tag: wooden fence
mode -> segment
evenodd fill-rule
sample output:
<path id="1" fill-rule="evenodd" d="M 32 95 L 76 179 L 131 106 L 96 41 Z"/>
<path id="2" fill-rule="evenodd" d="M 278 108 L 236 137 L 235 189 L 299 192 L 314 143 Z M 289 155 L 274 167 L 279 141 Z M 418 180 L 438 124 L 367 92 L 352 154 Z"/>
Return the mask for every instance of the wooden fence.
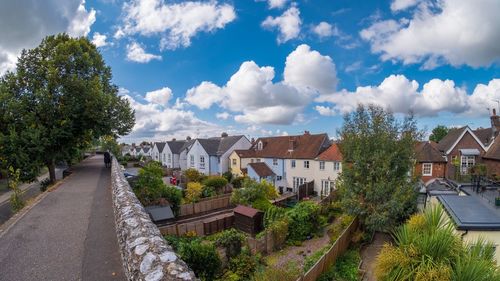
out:
<path id="1" fill-rule="evenodd" d="M 214 210 L 219 209 L 226 208 L 230 206 L 230 200 L 231 194 L 224 194 L 213 197 L 201 199 L 200 201 L 196 203 L 184 204 L 180 205 L 179 218 L 205 213 Z"/>
<path id="2" fill-rule="evenodd" d="M 310 182 L 308 182 L 303 184 L 298 187 L 298 199 L 299 201 L 306 197 L 310 197 L 314 195 L 315 191 L 314 190 L 314 180 Z"/>
<path id="3" fill-rule="evenodd" d="M 352 235 L 356 230 L 358 226 L 358 220 L 356 217 L 347 228 L 343 232 L 340 236 L 324 255 L 317 261 L 315 265 L 304 274 L 297 279 L 297 281 L 313 281 L 318 279 L 320 275 L 326 271 L 335 263 L 336 259 L 340 256 L 347 250 L 349 246 L 351 241 Z"/>
<path id="4" fill-rule="evenodd" d="M 252 254 L 260 253 L 263 254 L 269 254 L 275 251 L 283 246 L 285 241 L 280 242 L 276 241 L 274 235 L 270 232 L 266 231 L 266 233 L 261 237 L 257 239 L 249 236 L 247 238 L 247 242 L 250 250 Z"/>
<path id="5" fill-rule="evenodd" d="M 165 226 L 158 227 L 162 235 L 173 235 L 180 236 L 184 235 L 188 232 L 194 232 L 198 236 L 204 236 L 216 233 L 232 227 L 234 222 L 234 214 L 231 212 L 219 215 L 215 217 L 183 223 L 177 223 Z"/>

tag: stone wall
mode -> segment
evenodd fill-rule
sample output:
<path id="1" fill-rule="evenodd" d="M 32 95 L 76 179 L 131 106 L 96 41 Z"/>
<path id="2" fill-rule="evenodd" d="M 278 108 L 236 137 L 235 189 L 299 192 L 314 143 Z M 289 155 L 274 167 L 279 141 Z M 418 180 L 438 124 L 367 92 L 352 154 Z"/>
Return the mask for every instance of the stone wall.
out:
<path id="1" fill-rule="evenodd" d="M 149 216 L 133 192 L 130 186 L 125 178 L 117 161 L 113 158 L 111 175 L 112 179 L 112 184 L 113 204 L 118 241 L 125 273 L 129 280 L 145 280 L 149 281 L 158 280 L 197 280 L 194 274 L 185 263 L 176 255 L 171 246 L 166 243 L 155 224 L 151 221 Z"/>

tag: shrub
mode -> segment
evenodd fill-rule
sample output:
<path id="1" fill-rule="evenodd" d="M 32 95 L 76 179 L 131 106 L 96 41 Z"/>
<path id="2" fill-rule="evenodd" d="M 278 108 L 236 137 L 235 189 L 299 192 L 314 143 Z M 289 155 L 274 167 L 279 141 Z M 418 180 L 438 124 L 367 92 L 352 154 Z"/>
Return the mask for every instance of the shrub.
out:
<path id="1" fill-rule="evenodd" d="M 202 191 L 202 196 L 203 198 L 210 197 L 218 195 L 217 194 L 214 188 L 209 186 L 203 186 Z"/>
<path id="2" fill-rule="evenodd" d="M 295 262 L 289 262 L 286 267 L 279 267 L 267 266 L 264 270 L 256 272 L 252 280 L 255 281 L 274 281 L 278 280 L 283 281 L 296 281 L 300 274 L 299 267 Z"/>
<path id="3" fill-rule="evenodd" d="M 136 182 L 134 188 L 134 190 L 139 200 L 145 205 L 149 205 L 153 204 L 160 198 L 165 185 L 162 179 L 163 169 L 155 162 L 150 162 L 143 168 L 139 170 L 139 174 Z"/>
<path id="4" fill-rule="evenodd" d="M 188 265 L 194 272 L 196 276 L 203 280 L 214 280 L 218 273 L 221 267 L 221 262 L 217 253 L 216 249 L 214 245 L 210 243 L 203 243 L 198 239 L 194 239 L 187 242 L 180 242 L 178 246 L 178 252 L 181 257 Z"/>
<path id="5" fill-rule="evenodd" d="M 205 175 L 197 170 L 193 168 L 190 168 L 186 170 L 183 173 L 187 180 L 187 182 L 202 182 L 202 181 L 205 177 Z"/>
<path id="6" fill-rule="evenodd" d="M 203 186 L 199 183 L 197 182 L 189 182 L 187 185 L 186 194 L 185 198 L 188 203 L 192 203 L 196 202 L 201 198 Z"/>
<path id="7" fill-rule="evenodd" d="M 289 219 L 289 228 L 288 239 L 292 241 L 302 241 L 316 232 L 319 228 L 319 206 L 311 201 L 304 201 L 298 203 L 295 207 L 288 211 L 287 215 Z"/>
<path id="8" fill-rule="evenodd" d="M 357 281 L 359 276 L 359 271 L 358 266 L 361 259 L 359 253 L 360 252 L 356 249 L 349 250 L 337 259 L 336 263 L 318 278 L 318 281 L 327 281 L 331 280 L 348 281 Z"/>
<path id="9" fill-rule="evenodd" d="M 250 179 L 246 178 L 243 183 L 242 188 L 236 189 L 232 192 L 231 202 L 234 204 L 252 205 L 255 201 L 265 199 L 263 200 L 268 200 L 273 199 L 279 197 L 273 185 L 268 183 L 264 181 L 260 183 Z"/>
<path id="10" fill-rule="evenodd" d="M 228 181 L 226 182 L 231 182 L 233 178 L 233 173 L 232 175 L 231 171 L 228 171 L 222 174 L 222 176 Z"/>
<path id="11" fill-rule="evenodd" d="M 277 250 L 281 248 L 284 244 L 286 240 L 288 233 L 288 225 L 289 227 L 288 221 L 285 217 L 284 219 L 275 221 L 270 225 L 267 227 L 266 231 L 270 232 L 273 237 L 274 241 L 274 250 Z"/>
<path id="12" fill-rule="evenodd" d="M 233 179 L 232 184 L 234 188 L 238 189 L 242 187 L 243 183 L 246 178 L 244 177 L 237 177 Z"/>
<path id="13" fill-rule="evenodd" d="M 252 207 L 256 209 L 258 209 L 264 212 L 265 212 L 272 206 L 273 206 L 271 202 L 267 199 L 262 198 L 258 199 L 252 203 Z"/>
<path id="14" fill-rule="evenodd" d="M 222 188 L 228 184 L 228 182 L 225 177 L 219 176 L 210 176 L 203 180 L 203 185 L 214 188 L 216 191 L 220 191 Z"/>
<path id="15" fill-rule="evenodd" d="M 327 230 L 327 234 L 329 235 L 331 242 L 335 242 L 338 238 L 346 228 L 352 221 L 353 217 L 346 214 L 344 214 L 339 217 L 338 221 L 335 222 L 329 226 Z"/>
<path id="16" fill-rule="evenodd" d="M 258 259 L 250 254 L 249 251 L 243 251 L 237 256 L 230 259 L 229 264 L 229 271 L 235 274 L 239 277 L 239 280 L 249 280 L 255 271 L 258 264 Z"/>
<path id="17" fill-rule="evenodd" d="M 241 232 L 233 228 L 225 230 L 214 235 L 209 239 L 215 242 L 216 246 L 224 247 L 226 249 L 226 253 L 229 258 L 237 255 L 240 253 L 242 246 L 246 240 L 246 236 Z"/>
<path id="18" fill-rule="evenodd" d="M 162 192 L 161 194 L 162 198 L 165 198 L 171 205 L 172 210 L 175 216 L 179 215 L 179 210 L 182 198 L 182 191 L 173 186 L 166 186 L 162 188 Z"/>
<path id="19" fill-rule="evenodd" d="M 286 209 L 272 205 L 266 210 L 264 217 L 264 227 L 267 228 L 271 225 L 276 221 L 284 219 L 286 216 Z"/>
<path id="20" fill-rule="evenodd" d="M 13 170 L 15 169 L 13 167 L 9 167 L 9 172 L 10 176 L 8 184 L 10 189 L 12 189 L 13 192 L 10 197 L 10 204 L 12 209 L 14 213 L 19 211 L 20 210 L 25 206 L 25 202 L 23 200 L 21 196 L 21 191 L 18 186 L 20 177 L 20 170 L 18 169 Z"/>

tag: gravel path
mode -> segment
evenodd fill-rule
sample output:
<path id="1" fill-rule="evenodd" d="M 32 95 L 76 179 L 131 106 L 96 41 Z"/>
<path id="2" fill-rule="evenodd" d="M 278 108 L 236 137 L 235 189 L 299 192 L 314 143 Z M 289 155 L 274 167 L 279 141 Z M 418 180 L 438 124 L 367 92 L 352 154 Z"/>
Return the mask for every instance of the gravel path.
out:
<path id="1" fill-rule="evenodd" d="M 104 167 L 102 156 L 97 156 L 85 160 L 74 168 L 73 174 L 62 183 L 56 190 L 51 192 L 30 210 L 5 233 L 0 236 L 0 280 L 16 281 L 21 280 L 124 280 L 123 271 L 116 236 L 111 200 L 110 171 Z"/>
<path id="2" fill-rule="evenodd" d="M 392 241 L 391 236 L 385 233 L 376 232 L 372 243 L 363 248 L 361 252 L 362 264 L 361 269 L 365 271 L 365 275 L 364 276 L 363 281 L 377 281 L 374 274 L 375 264 L 376 258 L 385 243 Z"/>

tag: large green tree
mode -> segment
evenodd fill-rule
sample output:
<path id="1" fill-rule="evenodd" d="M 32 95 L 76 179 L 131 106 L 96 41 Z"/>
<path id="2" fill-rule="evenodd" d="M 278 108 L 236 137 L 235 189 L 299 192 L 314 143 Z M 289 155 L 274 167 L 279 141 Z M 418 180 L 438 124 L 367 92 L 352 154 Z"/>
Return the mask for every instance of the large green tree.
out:
<path id="1" fill-rule="evenodd" d="M 402 121 L 398 121 L 392 113 L 376 106 L 365 107 L 360 105 L 355 112 L 345 115 L 344 124 L 340 131 L 341 141 L 339 145 L 343 158 L 342 172 L 339 179 L 339 187 L 342 198 L 342 204 L 349 214 L 358 216 L 365 227 L 370 230 L 386 230 L 401 222 L 414 212 L 416 207 L 416 201 L 415 180 L 410 176 L 413 168 L 414 146 L 420 135 L 416 127 L 416 123 L 412 116 L 408 116 Z"/>
<path id="2" fill-rule="evenodd" d="M 443 125 L 437 125 L 432 131 L 431 135 L 429 136 L 429 140 L 431 141 L 438 142 L 441 140 L 448 134 L 449 130 L 450 129 Z"/>
<path id="3" fill-rule="evenodd" d="M 6 105 L 6 111 L 1 118 L 9 123 L 1 127 L 0 146 L 11 148 L 1 152 L 8 165 L 17 166 L 23 170 L 26 162 L 42 163 L 48 167 L 51 181 L 55 181 L 55 163 L 60 160 L 66 160 L 72 157 L 76 152 L 90 144 L 94 140 L 106 135 L 117 137 L 129 133 L 135 122 L 134 112 L 126 99 L 118 96 L 118 87 L 111 82 L 112 76 L 111 69 L 105 63 L 97 48 L 85 38 L 72 38 L 65 34 L 46 37 L 37 48 L 24 50 L 18 60 L 16 72 L 5 75 L 0 83 L 3 90 L 1 106 Z M 18 151 L 30 146 L 34 152 L 25 152 L 30 160 L 22 159 L 13 153 L 12 149 Z"/>

